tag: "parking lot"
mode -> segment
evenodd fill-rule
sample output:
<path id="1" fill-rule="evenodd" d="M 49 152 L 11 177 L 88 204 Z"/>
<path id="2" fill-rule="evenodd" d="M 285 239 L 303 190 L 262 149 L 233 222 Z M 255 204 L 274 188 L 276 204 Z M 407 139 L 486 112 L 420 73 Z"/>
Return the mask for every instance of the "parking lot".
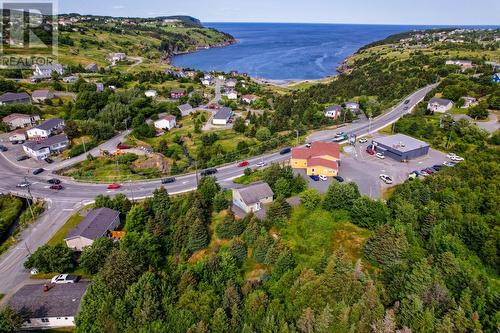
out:
<path id="1" fill-rule="evenodd" d="M 362 194 L 375 198 L 380 198 L 384 189 L 402 183 L 407 180 L 410 173 L 415 170 L 420 170 L 437 164 L 442 165 L 443 162 L 447 160 L 446 154 L 431 148 L 428 155 L 403 163 L 389 158 L 381 159 L 373 155 L 369 155 L 365 150 L 372 140 L 368 140 L 365 144 L 356 143 L 356 146 L 345 146 L 341 158 L 339 175 L 344 178 L 345 182 L 355 182 Z M 329 178 L 328 181 L 315 181 L 305 175 L 305 170 L 296 170 L 296 173 L 300 174 L 308 180 L 310 188 L 316 188 L 322 193 L 326 192 L 330 183 L 337 180 Z M 387 185 L 379 178 L 380 174 L 387 174 L 393 181 L 393 185 Z"/>
<path id="2" fill-rule="evenodd" d="M 2 153 L 10 163 L 23 168 L 31 169 L 48 166 L 47 162 L 42 161 L 38 161 L 32 158 L 22 161 L 17 161 L 17 157 L 21 156 L 28 155 L 24 152 L 22 144 L 12 144 L 8 139 L 9 134 L 4 134 L 0 136 L 0 145 L 7 147 L 8 151 Z"/>

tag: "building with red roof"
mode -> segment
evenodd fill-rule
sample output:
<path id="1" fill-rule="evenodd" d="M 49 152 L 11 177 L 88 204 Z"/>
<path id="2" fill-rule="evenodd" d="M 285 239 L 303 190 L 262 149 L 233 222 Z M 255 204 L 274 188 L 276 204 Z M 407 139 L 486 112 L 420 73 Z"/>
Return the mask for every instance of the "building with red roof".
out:
<path id="1" fill-rule="evenodd" d="M 295 148 L 292 149 L 291 164 L 292 168 L 297 169 L 305 169 L 308 176 L 309 175 L 314 175 L 335 176 L 338 174 L 340 155 L 340 147 L 338 143 L 320 142 L 313 142 L 310 148 L 305 147 Z"/>

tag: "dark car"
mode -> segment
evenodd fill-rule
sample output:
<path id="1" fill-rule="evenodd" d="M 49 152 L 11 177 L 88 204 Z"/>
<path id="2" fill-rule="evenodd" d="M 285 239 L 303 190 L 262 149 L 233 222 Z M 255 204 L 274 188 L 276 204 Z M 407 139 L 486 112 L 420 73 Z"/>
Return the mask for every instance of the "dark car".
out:
<path id="1" fill-rule="evenodd" d="M 16 160 L 19 161 L 23 161 L 29 159 L 30 157 L 26 155 L 24 155 L 17 157 Z"/>
<path id="2" fill-rule="evenodd" d="M 218 170 L 214 168 L 211 168 L 203 170 L 200 172 L 201 176 L 208 176 L 214 174 L 218 172 Z"/>
<path id="3" fill-rule="evenodd" d="M 310 175 L 312 176 L 308 176 L 314 181 L 319 181 L 320 179 L 320 177 L 316 175 Z"/>
<path id="4" fill-rule="evenodd" d="M 280 151 L 280 155 L 284 155 L 289 153 L 291 152 L 291 148 L 290 147 L 286 147 L 288 148 L 285 148 Z"/>
<path id="5" fill-rule="evenodd" d="M 411 100 L 410 99 L 406 99 L 408 100 L 405 100 L 404 104 L 409 104 Z"/>
<path id="6" fill-rule="evenodd" d="M 53 162 L 53 160 L 52 159 L 47 157 L 47 158 L 44 159 L 45 162 L 49 164 L 52 164 Z"/>
<path id="7" fill-rule="evenodd" d="M 163 184 L 166 184 L 175 182 L 175 178 L 173 177 L 167 177 L 169 178 L 165 178 L 161 180 L 162 185 Z"/>
<path id="8" fill-rule="evenodd" d="M 62 190 L 63 188 L 63 186 L 61 184 L 58 184 L 50 186 L 50 189 L 55 190 Z"/>
<path id="9" fill-rule="evenodd" d="M 428 174 L 432 174 L 436 171 L 434 169 L 430 168 L 426 168 L 424 169 Z"/>
<path id="10" fill-rule="evenodd" d="M 334 176 L 333 178 L 339 182 L 344 182 L 344 181 L 343 177 L 339 176 Z"/>
<path id="11" fill-rule="evenodd" d="M 47 182 L 50 184 L 60 184 L 61 182 L 60 180 L 56 178 L 51 178 L 53 179 L 49 179 Z"/>
<path id="12" fill-rule="evenodd" d="M 3 152 L 7 151 L 8 149 L 8 148 L 2 145 L 0 145 L 0 151 Z"/>
<path id="13" fill-rule="evenodd" d="M 441 170 L 443 166 L 441 165 L 433 165 L 432 168 L 438 171 L 440 171 Z"/>
<path id="14" fill-rule="evenodd" d="M 33 173 L 35 175 L 37 175 L 45 171 L 44 170 L 43 168 L 38 168 L 34 170 Z"/>

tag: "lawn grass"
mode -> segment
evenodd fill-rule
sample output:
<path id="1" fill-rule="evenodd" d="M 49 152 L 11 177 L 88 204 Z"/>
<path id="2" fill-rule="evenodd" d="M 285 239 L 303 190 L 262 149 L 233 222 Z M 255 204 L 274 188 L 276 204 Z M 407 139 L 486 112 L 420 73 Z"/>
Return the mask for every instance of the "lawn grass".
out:
<path id="1" fill-rule="evenodd" d="M 233 180 L 233 182 L 237 184 L 246 185 L 262 180 L 263 176 L 263 171 L 259 170 L 253 172 L 249 175 L 244 175 L 240 177 Z"/>
<path id="2" fill-rule="evenodd" d="M 341 248 L 345 251 L 347 257 L 355 261 L 362 258 L 362 251 L 364 243 L 371 233 L 370 231 L 360 228 L 349 222 L 350 218 L 347 212 L 340 211 L 333 213 L 320 209 L 316 209 L 312 211 L 308 210 L 302 205 L 294 208 L 289 224 L 280 230 L 281 236 L 284 242 L 293 249 L 299 265 L 306 267 L 314 267 L 321 262 L 325 255 L 329 256 L 337 250 Z"/>
<path id="3" fill-rule="evenodd" d="M 64 242 L 64 239 L 70 230 L 71 230 L 79 224 L 84 218 L 85 217 L 81 216 L 80 211 L 79 211 L 68 219 L 68 220 L 54 235 L 47 243 L 48 245 L 52 245 L 52 246 L 60 244 Z"/>

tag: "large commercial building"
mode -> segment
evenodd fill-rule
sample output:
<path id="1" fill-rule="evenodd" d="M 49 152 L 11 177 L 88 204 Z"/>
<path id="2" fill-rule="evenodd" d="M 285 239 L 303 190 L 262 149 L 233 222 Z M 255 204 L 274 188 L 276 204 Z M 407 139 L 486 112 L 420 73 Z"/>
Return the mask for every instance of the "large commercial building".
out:
<path id="1" fill-rule="evenodd" d="M 381 153 L 388 157 L 401 162 L 427 155 L 430 147 L 426 142 L 401 134 L 397 134 L 395 135 L 373 139 L 373 144 L 377 153 Z"/>
<path id="2" fill-rule="evenodd" d="M 297 169 L 305 169 L 307 175 L 337 176 L 339 167 L 340 155 L 340 147 L 337 143 L 321 142 L 313 142 L 310 148 L 302 147 L 294 148 L 292 149 L 291 164 L 292 168 Z"/>

